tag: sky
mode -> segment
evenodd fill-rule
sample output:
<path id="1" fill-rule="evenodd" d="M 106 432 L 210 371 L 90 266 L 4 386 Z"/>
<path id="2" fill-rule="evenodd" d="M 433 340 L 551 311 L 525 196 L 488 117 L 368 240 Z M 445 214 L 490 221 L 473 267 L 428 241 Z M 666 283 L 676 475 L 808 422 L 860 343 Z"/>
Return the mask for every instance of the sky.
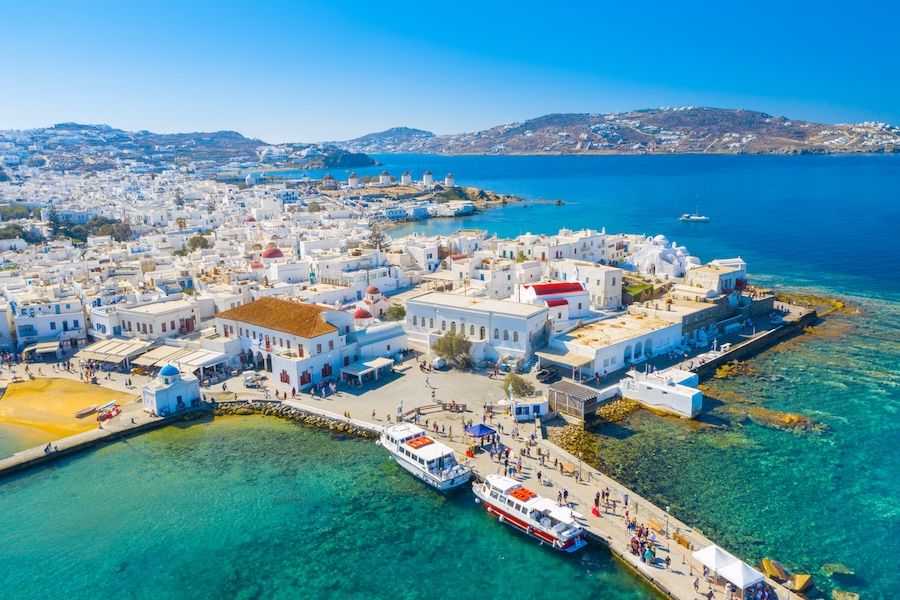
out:
<path id="1" fill-rule="evenodd" d="M 900 55 L 895 28 L 900 19 L 900 2 L 715 1 L 573 2 L 490 1 L 418 2 L 266 1 L 248 2 L 31 0 L 0 3 L 0 129 L 25 129 L 63 122 L 104 123 L 121 129 L 172 132 L 231 130 L 272 143 L 343 140 L 395 126 L 415 127 L 443 134 L 474 131 L 552 113 L 598 113 L 667 106 L 706 106 L 756 110 L 793 119 L 832 123 L 883 121 L 900 125 Z"/>

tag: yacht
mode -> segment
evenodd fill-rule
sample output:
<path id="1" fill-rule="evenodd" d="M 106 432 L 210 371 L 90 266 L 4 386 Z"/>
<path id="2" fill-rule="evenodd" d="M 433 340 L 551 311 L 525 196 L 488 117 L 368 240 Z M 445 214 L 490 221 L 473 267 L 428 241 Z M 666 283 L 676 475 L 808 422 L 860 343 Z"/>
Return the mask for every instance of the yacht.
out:
<path id="1" fill-rule="evenodd" d="M 697 206 L 697 211 L 693 214 L 686 213 L 679 217 L 679 221 L 690 222 L 708 222 L 710 217 L 699 214 L 699 206 Z"/>

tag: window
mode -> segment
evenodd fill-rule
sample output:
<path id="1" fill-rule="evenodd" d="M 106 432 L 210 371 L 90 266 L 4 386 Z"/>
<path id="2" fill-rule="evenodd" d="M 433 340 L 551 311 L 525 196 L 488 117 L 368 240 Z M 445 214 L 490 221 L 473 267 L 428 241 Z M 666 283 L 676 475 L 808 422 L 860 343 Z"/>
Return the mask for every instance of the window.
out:
<path id="1" fill-rule="evenodd" d="M 320 354 L 322 351 L 322 346 L 321 344 L 317 344 L 317 354 Z"/>
<path id="2" fill-rule="evenodd" d="M 496 328 L 494 330 L 494 339 L 499 339 L 499 330 L 500 329 Z"/>
<path id="3" fill-rule="evenodd" d="M 470 334 L 469 332 L 470 337 L 474 337 L 475 331 L 474 325 L 470 325 Z"/>
<path id="4" fill-rule="evenodd" d="M 279 345 L 280 347 L 284 347 L 284 345 L 283 338 L 279 338 Z"/>
<path id="5" fill-rule="evenodd" d="M 164 334 L 167 330 L 167 327 L 165 322 L 162 322 L 161 326 L 161 330 Z M 223 336 L 224 334 L 227 338 L 227 326 L 223 326 Z"/>
<path id="6" fill-rule="evenodd" d="M 504 335 L 503 337 L 504 341 L 508 341 L 509 339 L 509 334 L 508 330 L 504 330 Z"/>
<path id="7" fill-rule="evenodd" d="M 175 322 L 173 319 L 170 323 L 171 329 L 174 331 L 176 329 Z M 233 329 L 232 332 L 233 334 Z"/>
<path id="8" fill-rule="evenodd" d="M 417 316 L 413 316 L 413 326 L 417 326 L 418 325 L 417 320 Z"/>
<path id="9" fill-rule="evenodd" d="M 429 328 L 432 329 L 434 328 L 434 320 L 435 319 L 431 318 L 429 320 Z"/>
<path id="10" fill-rule="evenodd" d="M 519 340 L 519 334 L 518 332 L 514 332 L 513 335 L 513 342 L 516 342 L 516 344 Z"/>
<path id="11" fill-rule="evenodd" d="M 616 277 L 613 277 L 612 280 L 612 284 L 613 286 L 616 285 Z"/>
<path id="12" fill-rule="evenodd" d="M 483 340 L 485 339 L 486 335 L 486 331 L 485 327 L 480 327 L 480 339 Z"/>
<path id="13" fill-rule="evenodd" d="M 391 347 L 389 343 L 386 347 L 386 350 L 389 351 L 390 351 Z"/>
<path id="14" fill-rule="evenodd" d="M 456 323 L 451 321 L 450 328 L 451 333 L 455 334 L 456 332 Z"/>
<path id="15" fill-rule="evenodd" d="M 239 335 L 241 336 L 245 335 L 244 334 L 242 327 L 239 327 Z"/>
<path id="16" fill-rule="evenodd" d="M 152 335 L 154 333 L 153 328 L 153 324 L 150 324 L 149 326 L 149 330 Z"/>
<path id="17" fill-rule="evenodd" d="M 291 348 L 291 343 L 289 339 L 287 340 L 287 344 L 286 346 L 289 351 Z"/>
<path id="18" fill-rule="evenodd" d="M 55 322 L 51 322 L 50 325 L 50 329 L 52 330 L 56 330 L 56 324 Z"/>
<path id="19" fill-rule="evenodd" d="M 581 310 L 582 308 L 582 303 L 578 303 L 578 309 Z"/>
<path id="20" fill-rule="evenodd" d="M 446 321 L 442 321 L 441 324 L 441 330 L 444 331 L 446 330 Z"/>
<path id="21" fill-rule="evenodd" d="M 333 340 L 329 340 L 329 350 L 333 350 L 334 348 L 334 344 Z"/>

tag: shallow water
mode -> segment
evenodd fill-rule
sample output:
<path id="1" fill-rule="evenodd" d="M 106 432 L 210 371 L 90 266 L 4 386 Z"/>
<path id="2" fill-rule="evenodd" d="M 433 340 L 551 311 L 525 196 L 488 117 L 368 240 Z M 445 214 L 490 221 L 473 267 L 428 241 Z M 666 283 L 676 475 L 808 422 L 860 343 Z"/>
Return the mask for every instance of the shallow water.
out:
<path id="1" fill-rule="evenodd" d="M 272 418 L 232 417 L 210 423 L 160 430 L 3 482 L 0 486 L 0 565 L 0 586 L 5 600 L 42 598 L 209 599 L 294 598 L 425 598 L 470 595 L 552 598 L 590 595 L 603 598 L 645 599 L 657 596 L 603 549 L 591 548 L 570 556 L 543 548 L 485 515 L 468 490 L 445 498 L 402 471 L 375 442 L 339 437 Z"/>

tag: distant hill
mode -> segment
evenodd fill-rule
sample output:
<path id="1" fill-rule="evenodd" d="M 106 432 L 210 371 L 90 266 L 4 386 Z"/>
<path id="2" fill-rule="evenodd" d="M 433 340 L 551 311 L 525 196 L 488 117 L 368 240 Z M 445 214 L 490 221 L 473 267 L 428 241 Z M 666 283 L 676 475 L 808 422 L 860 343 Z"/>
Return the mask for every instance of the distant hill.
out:
<path id="1" fill-rule="evenodd" d="M 334 144 L 350 151 L 366 153 L 373 152 L 397 152 L 396 148 L 403 148 L 403 152 L 415 152 L 417 148 L 435 138 L 435 134 L 428 131 L 404 127 L 395 127 L 384 131 L 370 134 L 344 142 L 335 142 Z"/>
<path id="2" fill-rule="evenodd" d="M 274 165 L 298 168 L 353 168 L 377 165 L 376 161 L 365 155 L 326 144 L 293 143 L 274 146 L 258 139 L 248 138 L 234 131 L 200 132 L 163 134 L 146 131 L 130 132 L 103 125 L 91 125 L 72 123 L 61 123 L 51 127 L 20 131 L 0 131 L 0 141 L 8 141 L 17 146 L 17 153 L 31 165 L 42 166 L 58 171 L 69 170 L 83 173 L 115 168 L 123 161 L 133 161 L 154 167 L 194 165 L 203 168 L 216 168 L 239 163 L 243 165 Z"/>
<path id="3" fill-rule="evenodd" d="M 787 154 L 865 152 L 900 152 L 900 128 L 882 123 L 828 125 L 790 119 L 749 110 L 688 107 L 637 110 L 625 113 L 590 114 L 553 114 L 472 133 L 438 136 L 423 131 L 398 128 L 335 144 L 349 150 L 377 153 L 431 153 L 452 155 L 475 154 L 638 154 L 650 153 Z"/>

